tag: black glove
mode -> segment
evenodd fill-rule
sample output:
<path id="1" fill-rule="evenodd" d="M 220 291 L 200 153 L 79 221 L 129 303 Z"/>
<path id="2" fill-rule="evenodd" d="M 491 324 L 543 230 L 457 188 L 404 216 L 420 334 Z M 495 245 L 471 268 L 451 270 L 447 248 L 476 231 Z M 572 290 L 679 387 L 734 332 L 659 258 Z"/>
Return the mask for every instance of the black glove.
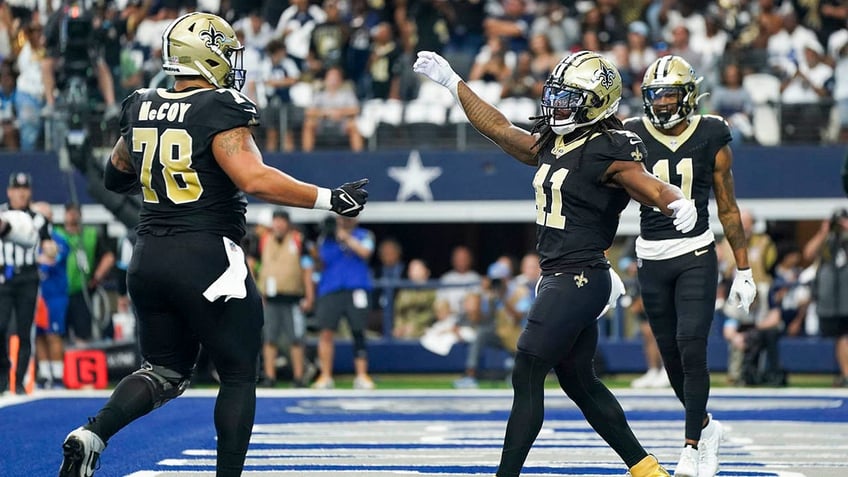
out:
<path id="1" fill-rule="evenodd" d="M 352 217 L 356 217 L 363 209 L 368 197 L 368 191 L 363 188 L 370 181 L 367 179 L 361 179 L 355 182 L 347 183 L 331 191 L 331 211 L 343 216 Z"/>

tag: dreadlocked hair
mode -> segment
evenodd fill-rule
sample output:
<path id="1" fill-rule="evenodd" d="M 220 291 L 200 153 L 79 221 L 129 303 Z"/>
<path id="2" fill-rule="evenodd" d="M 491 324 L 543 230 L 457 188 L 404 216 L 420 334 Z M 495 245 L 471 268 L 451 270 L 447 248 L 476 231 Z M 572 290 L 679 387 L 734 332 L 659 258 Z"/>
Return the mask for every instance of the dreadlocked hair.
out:
<path id="1" fill-rule="evenodd" d="M 609 117 L 595 123 L 588 128 L 580 128 L 565 136 L 564 137 L 564 142 L 570 142 L 586 135 L 590 137 L 596 133 L 602 133 L 612 139 L 611 130 L 620 130 L 624 129 L 623 123 L 615 114 Z M 531 130 L 531 134 L 540 134 L 539 138 L 533 146 L 536 151 L 536 160 L 538 162 L 543 151 L 551 149 L 557 136 L 550 126 L 547 116 L 534 116 L 529 119 L 536 120 Z M 583 155 L 588 141 L 581 148 L 580 157 L 578 157 L 577 168 L 582 164 Z"/>

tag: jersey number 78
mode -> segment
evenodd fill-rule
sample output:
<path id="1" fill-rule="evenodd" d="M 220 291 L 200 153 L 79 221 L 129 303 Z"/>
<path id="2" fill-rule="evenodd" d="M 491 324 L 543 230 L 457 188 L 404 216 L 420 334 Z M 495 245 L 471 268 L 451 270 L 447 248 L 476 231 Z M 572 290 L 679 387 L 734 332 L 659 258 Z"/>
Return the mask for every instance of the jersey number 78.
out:
<path id="1" fill-rule="evenodd" d="M 192 138 L 185 129 L 165 129 L 160 135 L 157 128 L 133 128 L 132 135 L 132 153 L 142 153 L 142 162 L 140 179 L 144 201 L 150 203 L 159 203 L 159 196 L 153 185 L 154 159 L 158 157 L 158 161 L 161 165 L 161 172 L 165 186 L 165 194 L 173 203 L 178 204 L 193 202 L 199 199 L 203 191 L 198 174 L 192 167 Z"/>

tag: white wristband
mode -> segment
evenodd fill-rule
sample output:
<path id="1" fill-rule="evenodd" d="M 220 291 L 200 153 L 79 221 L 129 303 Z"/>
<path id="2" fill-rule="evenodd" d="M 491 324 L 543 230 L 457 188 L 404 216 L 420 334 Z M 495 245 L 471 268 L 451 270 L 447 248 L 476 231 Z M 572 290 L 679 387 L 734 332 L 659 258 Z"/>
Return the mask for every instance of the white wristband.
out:
<path id="1" fill-rule="evenodd" d="M 458 90 L 458 84 L 462 79 L 458 74 L 454 73 L 453 75 L 444 86 L 450 91 L 457 103 L 459 103 Z"/>
<path id="2" fill-rule="evenodd" d="M 316 200 L 313 206 L 313 209 L 327 210 L 331 210 L 331 198 L 332 194 L 330 189 L 325 188 L 317 187 L 317 195 Z"/>

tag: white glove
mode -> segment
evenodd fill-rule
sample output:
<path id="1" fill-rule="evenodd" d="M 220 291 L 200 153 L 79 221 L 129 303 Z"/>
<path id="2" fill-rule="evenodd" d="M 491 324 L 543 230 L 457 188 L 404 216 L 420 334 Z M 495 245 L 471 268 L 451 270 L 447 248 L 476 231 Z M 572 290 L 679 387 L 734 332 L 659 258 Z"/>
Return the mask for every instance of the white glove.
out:
<path id="1" fill-rule="evenodd" d="M 454 71 L 448 62 L 441 56 L 434 52 L 428 51 L 418 51 L 417 58 L 413 66 L 413 71 L 425 76 L 450 90 L 455 98 L 457 94 L 457 85 L 461 78 Z"/>
<path id="2" fill-rule="evenodd" d="M 8 241 L 26 248 L 32 247 L 38 243 L 39 237 L 39 231 L 29 213 L 18 210 L 9 210 L 0 212 L 0 219 L 8 225 L 9 230 L 3 238 Z"/>
<path id="3" fill-rule="evenodd" d="M 609 267 L 609 272 L 611 280 L 611 289 L 607 304 L 604 307 L 596 319 L 599 319 L 605 315 L 609 310 L 617 307 L 619 297 L 623 296 L 627 292 L 624 284 L 620 277 L 612 267 Z"/>
<path id="4" fill-rule="evenodd" d="M 756 296 L 757 292 L 756 286 L 753 279 L 752 270 L 749 268 L 744 270 L 737 269 L 734 279 L 731 286 L 727 301 L 730 303 L 737 303 L 737 308 L 743 309 L 747 313 Z"/>
<path id="5" fill-rule="evenodd" d="M 693 201 L 685 199 L 678 199 L 668 204 L 668 208 L 673 211 L 672 217 L 675 218 L 673 222 L 675 227 L 679 232 L 684 233 L 691 231 L 695 227 L 698 217 L 697 210 Z"/>
<path id="6" fill-rule="evenodd" d="M 626 292 L 626 288 L 622 280 L 615 270 L 610 266 L 609 271 L 611 279 L 611 292 L 608 300 L 608 304 L 611 308 L 615 308 L 617 306 L 619 297 L 623 296 Z"/>

